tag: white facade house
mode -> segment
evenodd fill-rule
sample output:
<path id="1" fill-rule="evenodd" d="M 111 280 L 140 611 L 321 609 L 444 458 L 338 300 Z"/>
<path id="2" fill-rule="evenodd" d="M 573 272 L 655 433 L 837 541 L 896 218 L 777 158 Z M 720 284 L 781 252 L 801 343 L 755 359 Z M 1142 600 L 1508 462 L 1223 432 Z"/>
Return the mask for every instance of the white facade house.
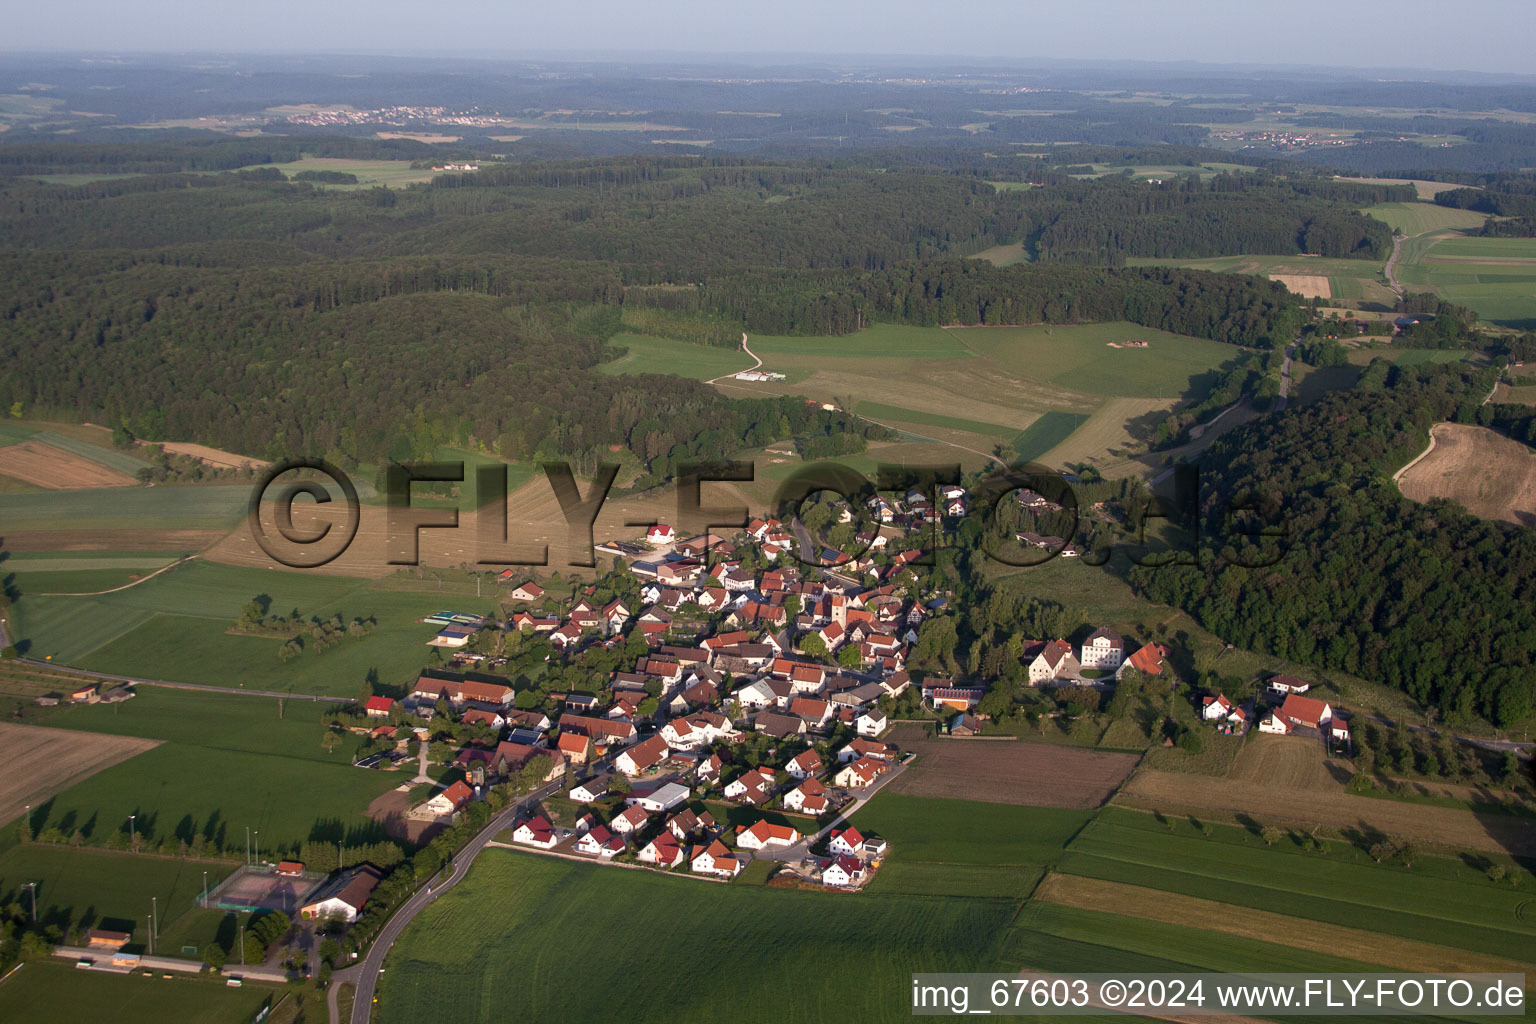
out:
<path id="1" fill-rule="evenodd" d="M 1118 668 L 1124 659 L 1125 651 L 1125 642 L 1121 635 L 1111 629 L 1101 628 L 1092 633 L 1083 644 L 1079 660 L 1082 668 L 1111 670 Z"/>

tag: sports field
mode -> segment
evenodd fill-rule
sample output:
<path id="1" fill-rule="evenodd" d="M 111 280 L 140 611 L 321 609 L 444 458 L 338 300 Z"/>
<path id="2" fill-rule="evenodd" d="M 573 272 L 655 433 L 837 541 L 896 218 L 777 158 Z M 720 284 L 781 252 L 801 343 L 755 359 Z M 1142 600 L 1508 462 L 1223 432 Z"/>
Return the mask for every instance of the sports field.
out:
<path id="1" fill-rule="evenodd" d="M 26 964 L 0 986 L 0 1020 L 38 1020 L 36 1008 L 47 1006 L 50 1020 L 110 1020 L 117 1024 L 248 1024 L 269 1000 L 275 1004 L 284 994 L 281 988 L 258 985 L 230 988 L 220 979 L 177 974 L 172 977 L 109 974 L 75 969 L 71 963 L 60 960 Z"/>
<path id="2" fill-rule="evenodd" d="M 399 774 L 352 768 L 351 761 L 360 739 L 348 733 L 334 753 L 321 746 L 327 705 L 304 700 L 265 698 L 141 687 L 138 697 L 121 705 L 70 707 L 47 720 L 61 728 L 162 740 L 160 745 L 71 786 L 34 811 L 34 828 L 89 829 L 91 842 L 103 842 L 113 832 L 127 830 L 127 815 L 136 813 L 135 831 L 157 842 L 168 836 L 199 834 L 227 850 L 243 850 L 245 829 L 260 830 L 264 850 L 322 837 L 356 843 L 378 841 L 384 837 L 365 813 L 371 801 L 403 780 Z"/>
<path id="3" fill-rule="evenodd" d="M 66 930 L 71 926 L 104 928 L 132 933 L 132 943 L 147 945 L 147 917 L 153 909 L 159 914 L 157 953 L 179 955 L 181 945 L 206 945 L 223 915 L 198 909 L 206 870 L 210 890 L 237 866 L 227 861 L 137 855 L 42 844 L 28 844 L 11 848 L 0 856 L 0 899 L 19 902 L 30 911 L 31 890 L 23 886 L 36 881 L 38 918 Z"/>
<path id="4" fill-rule="evenodd" d="M 828 1007 L 842 1007 L 859 1020 L 908 1020 L 912 972 L 1006 969 L 1001 950 L 1017 902 L 997 899 L 952 899 L 802 892 L 759 886 L 724 885 L 562 861 L 514 851 L 491 850 L 478 859 L 468 878 L 423 911 L 392 950 L 379 986 L 378 1020 L 385 1024 L 431 1019 L 475 1019 L 500 1010 L 514 991 L 518 1017 L 534 1020 L 609 1020 L 620 1001 L 624 1018 L 635 1022 L 707 1019 L 719 1016 L 725 1006 L 736 1021 L 804 1022 L 825 1020 Z M 476 956 L 464 956 L 464 935 L 475 935 Z M 677 969 L 657 969 L 659 956 Z"/>

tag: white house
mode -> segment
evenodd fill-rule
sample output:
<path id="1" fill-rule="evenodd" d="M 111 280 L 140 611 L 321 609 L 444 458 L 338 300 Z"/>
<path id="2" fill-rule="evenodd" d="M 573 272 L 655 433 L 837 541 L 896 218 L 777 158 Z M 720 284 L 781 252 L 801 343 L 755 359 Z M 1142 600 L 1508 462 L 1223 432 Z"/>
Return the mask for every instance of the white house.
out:
<path id="1" fill-rule="evenodd" d="M 572 800 L 583 803 L 592 803 L 606 795 L 608 790 L 612 775 L 603 774 L 596 776 L 574 787 L 569 791 L 569 795 Z"/>
<path id="2" fill-rule="evenodd" d="M 803 780 L 813 777 L 820 772 L 823 766 L 819 756 L 814 749 L 807 749 L 788 762 L 785 767 L 787 772 L 793 777 L 799 780 Z"/>
<path id="3" fill-rule="evenodd" d="M 758 850 L 772 846 L 777 847 L 793 846 L 800 841 L 801 837 L 797 830 L 790 826 L 773 824 L 766 819 L 760 819 L 753 826 L 740 831 L 737 838 L 738 847 L 745 849 Z"/>
<path id="4" fill-rule="evenodd" d="M 610 824 L 612 831 L 623 834 L 627 834 L 639 831 L 644 828 L 649 816 L 647 811 L 643 808 L 638 806 L 630 806 L 614 817 Z"/>
<path id="5" fill-rule="evenodd" d="M 837 773 L 834 779 L 836 785 L 846 788 L 864 788 L 871 784 L 885 769 L 885 765 L 866 757 L 862 757 L 846 766 Z"/>
<path id="6" fill-rule="evenodd" d="M 789 810 L 812 815 L 818 815 L 828 810 L 828 801 L 825 788 L 816 778 L 808 778 L 799 786 L 787 793 L 783 799 L 784 807 Z"/>
<path id="7" fill-rule="evenodd" d="M 1202 718 L 1207 721 L 1214 721 L 1230 717 L 1235 707 L 1223 694 L 1219 693 L 1215 697 L 1208 696 L 1203 699 L 1203 705 L 1201 713 Z"/>
<path id="8" fill-rule="evenodd" d="M 625 850 L 627 843 L 623 837 L 612 833 L 605 826 L 599 825 L 586 833 L 573 845 L 576 852 L 599 857 L 607 861 Z"/>
<path id="9" fill-rule="evenodd" d="M 623 751 L 614 761 L 615 766 L 627 776 L 636 776 L 661 763 L 667 758 L 669 751 L 666 740 L 662 736 L 657 735 Z"/>
<path id="10" fill-rule="evenodd" d="M 1272 710 L 1259 722 L 1258 731 L 1266 733 L 1284 735 L 1289 733 L 1290 725 Z"/>
<path id="11" fill-rule="evenodd" d="M 676 534 L 672 527 L 665 524 L 657 524 L 648 529 L 645 539 L 648 544 L 660 546 L 675 544 Z"/>
<path id="12" fill-rule="evenodd" d="M 669 868 L 681 863 L 684 857 L 684 851 L 675 838 L 667 833 L 662 833 L 643 848 L 638 855 L 638 860 L 643 863 Z"/>
<path id="13" fill-rule="evenodd" d="M 1083 668 L 1110 670 L 1118 668 L 1123 661 L 1125 644 L 1121 635 L 1109 628 L 1101 628 L 1094 631 L 1085 641 L 1081 648 L 1080 663 Z"/>
<path id="14" fill-rule="evenodd" d="M 557 842 L 557 838 L 549 821 L 541 816 L 522 822 L 514 831 L 513 842 L 543 849 L 551 849 Z"/>
<path id="15" fill-rule="evenodd" d="M 857 733 L 862 736 L 873 737 L 878 736 L 886 727 L 888 719 L 884 712 L 876 708 L 871 708 L 858 717 L 854 723 Z"/>
<path id="16" fill-rule="evenodd" d="M 1286 695 L 1293 694 L 1305 694 L 1311 687 L 1310 683 L 1297 677 L 1286 675 L 1277 675 L 1266 681 L 1269 689 L 1277 693 Z"/>
<path id="17" fill-rule="evenodd" d="M 733 877 L 741 871 L 744 865 L 720 840 L 714 840 L 706 847 L 694 847 L 689 869 L 694 873 L 709 874 L 725 877 Z"/>
<path id="18" fill-rule="evenodd" d="M 842 854 L 828 862 L 822 872 L 822 881 L 824 885 L 838 887 L 849 887 L 863 880 L 864 864 L 856 858 Z"/>
<path id="19" fill-rule="evenodd" d="M 835 854 L 857 857 L 865 838 L 854 828 L 850 827 L 846 829 L 834 831 L 831 835 L 829 843 L 829 850 Z"/>
<path id="20" fill-rule="evenodd" d="M 1071 645 L 1064 640 L 1058 639 L 1047 642 L 1027 667 L 1029 681 L 1032 685 L 1055 679 L 1075 676 L 1082 665 L 1073 654 Z"/>
<path id="21" fill-rule="evenodd" d="M 363 865 L 350 873 L 338 875 L 326 883 L 314 893 L 312 900 L 301 907 L 300 916 L 305 919 L 336 920 L 354 922 L 382 877 L 382 873 L 370 865 Z"/>

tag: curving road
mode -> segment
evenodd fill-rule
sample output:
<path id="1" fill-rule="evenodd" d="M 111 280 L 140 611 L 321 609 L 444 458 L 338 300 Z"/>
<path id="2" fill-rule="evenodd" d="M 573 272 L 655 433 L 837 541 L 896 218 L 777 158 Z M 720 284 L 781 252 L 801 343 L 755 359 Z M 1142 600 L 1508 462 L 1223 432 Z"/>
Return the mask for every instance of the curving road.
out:
<path id="1" fill-rule="evenodd" d="M 497 833 L 511 826 L 526 807 L 559 791 L 562 783 L 558 780 L 547 784 L 509 805 L 491 819 L 483 830 L 453 857 L 453 871 L 446 878 L 428 883 L 414 893 L 398 908 L 377 936 L 360 962 L 334 973 L 326 996 L 331 1024 L 340 1024 L 337 991 L 341 983 L 352 982 L 355 988 L 350 1024 L 369 1024 L 378 977 L 384 970 L 383 964 L 393 944 L 421 911 L 465 877 L 475 859 Z"/>
<path id="2" fill-rule="evenodd" d="M 741 350 L 755 360 L 754 366 L 740 370 L 728 372 L 703 383 L 712 385 L 738 373 L 747 372 L 760 368 L 763 364 L 763 360 L 748 348 L 748 335 L 743 331 L 741 341 Z"/>

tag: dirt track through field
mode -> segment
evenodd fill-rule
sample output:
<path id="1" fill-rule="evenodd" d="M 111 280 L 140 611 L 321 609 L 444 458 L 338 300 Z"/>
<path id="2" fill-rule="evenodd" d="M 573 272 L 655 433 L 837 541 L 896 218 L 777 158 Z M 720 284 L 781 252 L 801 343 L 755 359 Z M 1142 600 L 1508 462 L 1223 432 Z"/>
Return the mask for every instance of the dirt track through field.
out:
<path id="1" fill-rule="evenodd" d="M 237 469 L 248 466 L 258 469 L 264 469 L 270 466 L 269 462 L 194 443 L 184 442 L 158 442 L 159 446 L 169 453 L 190 456 L 215 467 Z"/>
<path id="2" fill-rule="evenodd" d="M 0 778 L 0 824 L 20 817 L 27 805 L 36 808 L 50 797 L 109 767 L 159 745 L 159 741 L 138 738 L 5 723 L 0 723 L 0 750 L 5 751 L 6 771 Z"/>
<path id="3" fill-rule="evenodd" d="M 1526 973 L 1531 965 L 1402 938 L 1118 882 L 1052 873 L 1037 888 L 1033 897 L 1047 902 L 1183 926 L 1187 926 L 1415 972 Z"/>
<path id="4" fill-rule="evenodd" d="M 30 440 L 0 448 L 0 473 L 39 487 L 56 490 L 135 486 L 138 481 L 121 472 L 42 442 Z"/>
<path id="5" fill-rule="evenodd" d="M 1453 499 L 1481 518 L 1529 525 L 1536 522 L 1536 454 L 1523 444 L 1485 428 L 1463 424 L 1441 423 L 1432 427 L 1431 448 L 1399 473 L 1397 480 L 1404 496 L 1423 503 L 1437 497 Z"/>
<path id="6" fill-rule="evenodd" d="M 1347 830 L 1372 831 L 1460 849 L 1536 857 L 1536 830 L 1527 819 L 1495 812 L 1476 814 L 1468 810 L 1415 804 L 1397 800 L 1352 795 L 1343 791 L 1288 790 L 1266 783 L 1147 770 L 1140 771 L 1123 787 L 1115 803 L 1166 811 L 1174 809 L 1242 813 L 1264 821 L 1303 822 Z"/>
<path id="7" fill-rule="evenodd" d="M 903 749 L 917 753 L 920 759 L 889 787 L 892 792 L 925 797 L 953 798 L 1020 805 L 1068 808 L 1091 808 L 1099 806 L 1118 788 L 1139 761 L 1137 755 L 1097 751 L 1002 739 L 928 739 L 914 727 L 897 727 L 890 739 Z"/>

